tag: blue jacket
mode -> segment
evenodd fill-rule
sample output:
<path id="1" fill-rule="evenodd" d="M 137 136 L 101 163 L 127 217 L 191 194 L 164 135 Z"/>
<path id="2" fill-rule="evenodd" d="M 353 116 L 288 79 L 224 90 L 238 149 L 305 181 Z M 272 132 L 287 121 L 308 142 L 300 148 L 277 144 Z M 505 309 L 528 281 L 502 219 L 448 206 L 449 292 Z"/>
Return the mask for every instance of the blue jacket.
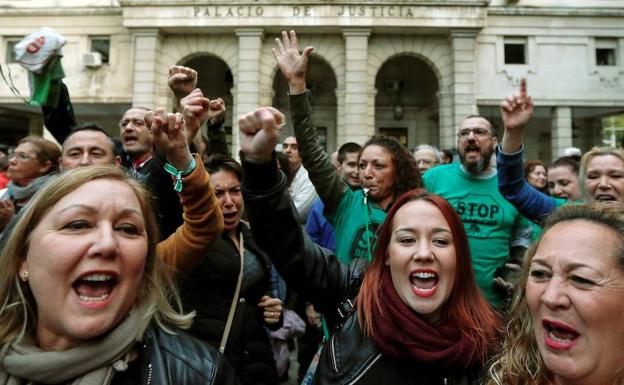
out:
<path id="1" fill-rule="evenodd" d="M 554 211 L 561 204 L 558 200 L 541 192 L 529 184 L 524 177 L 523 162 L 524 145 L 518 152 L 510 154 L 504 153 L 501 145 L 497 145 L 497 159 L 498 180 L 499 190 L 502 196 L 508 201 L 523 215 L 527 218 L 533 221 L 540 221 L 546 216 Z"/>

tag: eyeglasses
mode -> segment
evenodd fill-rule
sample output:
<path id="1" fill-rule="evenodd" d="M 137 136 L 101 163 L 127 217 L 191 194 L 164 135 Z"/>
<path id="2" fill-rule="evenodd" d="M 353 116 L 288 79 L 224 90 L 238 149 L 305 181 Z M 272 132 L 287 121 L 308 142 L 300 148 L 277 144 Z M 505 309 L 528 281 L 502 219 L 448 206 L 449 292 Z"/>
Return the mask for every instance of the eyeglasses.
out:
<path id="1" fill-rule="evenodd" d="M 416 161 L 417 165 L 421 165 L 421 164 L 426 166 L 430 166 L 438 163 L 434 160 L 426 159 L 416 159 Z"/>
<path id="2" fill-rule="evenodd" d="M 19 161 L 25 161 L 33 159 L 36 159 L 36 157 L 32 157 L 25 153 L 21 152 L 18 152 L 10 154 L 8 158 L 9 160 L 16 159 Z"/>
<path id="3" fill-rule="evenodd" d="M 466 128 L 459 130 L 458 135 L 459 138 L 466 138 L 471 134 L 469 133 L 473 133 L 475 137 L 482 138 L 492 135 L 492 133 L 488 130 L 484 128 L 480 128 L 479 127 L 475 128 Z"/>

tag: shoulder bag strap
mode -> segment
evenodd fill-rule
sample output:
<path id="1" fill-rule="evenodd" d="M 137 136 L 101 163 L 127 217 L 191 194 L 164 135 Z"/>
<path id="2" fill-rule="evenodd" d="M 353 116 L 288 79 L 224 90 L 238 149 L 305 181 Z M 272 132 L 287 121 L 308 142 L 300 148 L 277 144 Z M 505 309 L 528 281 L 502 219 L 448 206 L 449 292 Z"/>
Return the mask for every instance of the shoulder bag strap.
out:
<path id="1" fill-rule="evenodd" d="M 238 280 L 235 291 L 230 308 L 223 334 L 220 344 L 219 351 L 222 353 L 224 353 L 225 348 L 230 331 L 240 292 L 243 277 L 244 263 L 244 253 L 243 236 L 241 231 L 239 238 L 239 244 L 240 266 Z"/>

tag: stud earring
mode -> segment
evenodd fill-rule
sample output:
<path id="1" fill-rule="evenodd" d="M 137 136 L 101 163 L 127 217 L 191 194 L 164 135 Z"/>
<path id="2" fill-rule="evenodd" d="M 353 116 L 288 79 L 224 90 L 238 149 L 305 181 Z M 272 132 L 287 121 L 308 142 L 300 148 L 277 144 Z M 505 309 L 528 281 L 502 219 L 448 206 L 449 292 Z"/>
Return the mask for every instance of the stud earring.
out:
<path id="1" fill-rule="evenodd" d="M 27 282 L 28 280 L 29 275 L 27 271 L 25 271 L 22 275 L 22 280 L 23 282 Z"/>

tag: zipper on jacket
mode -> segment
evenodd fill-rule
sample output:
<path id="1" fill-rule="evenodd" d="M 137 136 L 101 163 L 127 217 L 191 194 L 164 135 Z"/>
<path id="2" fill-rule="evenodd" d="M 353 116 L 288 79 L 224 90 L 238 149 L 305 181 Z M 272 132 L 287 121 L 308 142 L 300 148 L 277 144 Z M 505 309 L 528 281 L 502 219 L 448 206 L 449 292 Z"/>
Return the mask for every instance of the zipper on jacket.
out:
<path id="1" fill-rule="evenodd" d="M 152 380 L 152 363 L 149 363 L 148 366 L 148 370 L 147 385 L 150 385 Z"/>
<path id="2" fill-rule="evenodd" d="M 337 373 L 338 373 L 337 363 L 335 358 L 336 354 L 334 345 L 335 333 L 331 338 L 330 344 L 331 356 L 332 368 L 336 374 Z"/>
<path id="3" fill-rule="evenodd" d="M 355 379 L 347 384 L 348 385 L 352 385 L 358 382 L 375 363 L 381 358 L 382 354 L 378 353 L 364 369 L 359 373 Z"/>

